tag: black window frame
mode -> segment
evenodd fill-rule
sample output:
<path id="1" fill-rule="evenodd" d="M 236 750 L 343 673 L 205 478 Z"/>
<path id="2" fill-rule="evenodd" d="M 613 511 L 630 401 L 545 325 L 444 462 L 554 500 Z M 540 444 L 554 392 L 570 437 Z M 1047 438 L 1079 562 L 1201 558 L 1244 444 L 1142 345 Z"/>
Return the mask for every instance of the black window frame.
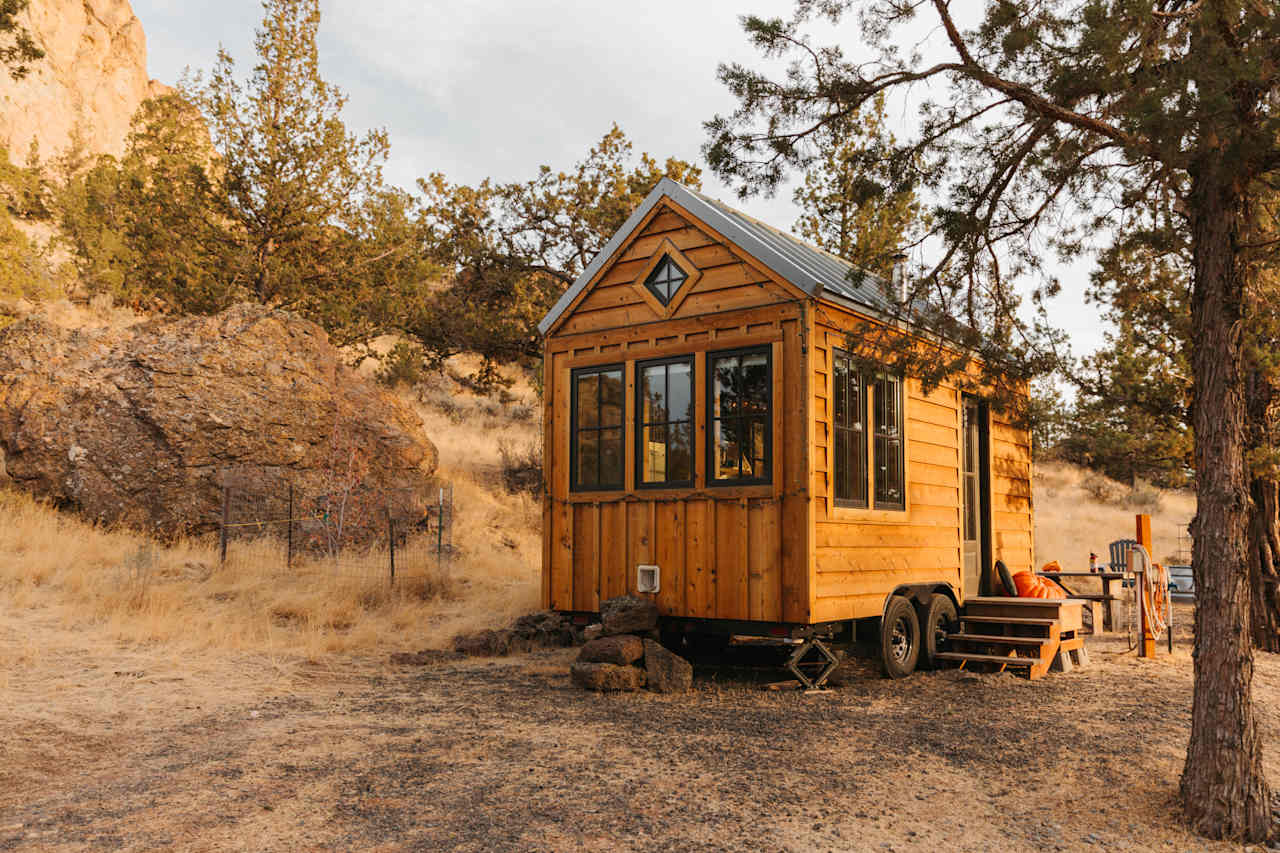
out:
<path id="1" fill-rule="evenodd" d="M 635 410 L 634 414 L 635 428 L 635 485 L 637 489 L 693 488 L 696 477 L 696 355 L 691 353 L 686 355 L 674 356 L 635 362 Z M 646 451 L 644 439 L 644 427 L 663 425 L 668 427 L 666 445 L 668 459 L 670 455 L 670 437 L 669 428 L 671 424 L 687 422 L 680 419 L 674 420 L 645 422 L 644 415 L 643 395 L 644 391 L 643 370 L 647 367 L 663 366 L 673 364 L 686 364 L 690 367 L 689 414 L 688 420 L 690 449 L 690 470 L 688 480 L 665 480 L 646 482 L 644 478 L 644 455 Z"/>
<path id="2" fill-rule="evenodd" d="M 645 278 L 644 285 L 649 292 L 653 294 L 663 306 L 668 306 L 676 294 L 689 278 L 689 273 L 668 253 L 664 253 L 661 259 L 654 266 Z M 654 286 L 655 277 L 659 271 L 665 268 L 668 263 L 680 274 L 681 278 L 669 295 L 664 297 Z M 670 284 L 673 279 L 667 278 L 664 283 Z"/>
<path id="3" fill-rule="evenodd" d="M 774 395 L 774 365 L 772 345 L 765 345 L 706 352 L 705 357 L 706 410 L 705 414 L 706 446 L 705 451 L 706 481 L 709 487 L 721 487 L 769 485 L 773 482 L 773 427 L 775 400 Z M 712 365 L 717 358 L 763 354 L 766 360 L 767 374 L 767 409 L 764 419 L 765 426 L 763 467 L 765 472 L 764 477 L 742 478 L 721 478 L 715 475 L 718 469 L 715 463 L 717 452 L 715 426 L 716 421 L 725 420 L 715 416 L 715 374 Z M 740 420 L 750 416 L 736 415 L 731 417 Z M 741 459 L 739 459 L 739 471 L 741 471 Z"/>
<path id="4" fill-rule="evenodd" d="M 627 422 L 626 401 L 626 363 L 610 364 L 584 366 L 570 370 L 570 428 L 569 432 L 570 492 L 601 492 L 626 490 L 625 450 Z M 578 482 L 578 437 L 581 431 L 578 421 L 578 397 L 579 377 L 588 374 L 597 374 L 616 371 L 621 374 L 622 389 L 621 400 L 622 412 L 617 427 L 609 426 L 586 427 L 588 431 L 599 432 L 616 428 L 621 431 L 619 457 L 622 463 L 619 483 L 599 483 L 581 486 Z M 597 449 L 597 473 L 599 468 L 600 453 Z M 597 391 L 597 416 L 600 404 L 599 395 Z"/>
<path id="5" fill-rule="evenodd" d="M 835 507 L 862 509 L 868 509 L 871 491 L 870 478 L 870 461 L 868 439 L 869 406 L 867 377 L 859 370 L 851 354 L 844 350 L 833 348 L 832 369 L 832 445 L 831 450 L 832 494 Z M 859 415 L 857 428 L 848 423 L 840 424 L 841 417 L 849 412 L 841 412 L 836 408 L 837 392 L 837 362 L 843 359 L 847 363 L 846 374 L 856 385 Z M 838 465 L 840 444 L 843 434 L 854 433 L 849 450 L 861 463 L 846 475 L 854 489 L 851 497 L 841 497 L 841 472 Z M 844 398 L 848 409 L 849 391 L 845 389 Z"/>
<path id="6" fill-rule="evenodd" d="M 873 388 L 869 436 L 874 466 L 871 479 L 871 496 L 873 508 L 879 509 L 905 511 L 907 507 L 905 385 L 905 377 L 896 374 L 880 373 L 870 378 Z M 899 480 L 899 492 L 901 497 L 899 501 L 881 500 L 880 473 L 882 469 L 882 456 L 879 445 L 883 438 L 886 443 L 896 442 L 898 446 L 898 464 L 896 472 Z M 896 386 L 895 407 L 897 426 L 896 434 L 882 434 L 880 415 L 883 410 L 883 403 L 880 386 L 891 382 Z"/>

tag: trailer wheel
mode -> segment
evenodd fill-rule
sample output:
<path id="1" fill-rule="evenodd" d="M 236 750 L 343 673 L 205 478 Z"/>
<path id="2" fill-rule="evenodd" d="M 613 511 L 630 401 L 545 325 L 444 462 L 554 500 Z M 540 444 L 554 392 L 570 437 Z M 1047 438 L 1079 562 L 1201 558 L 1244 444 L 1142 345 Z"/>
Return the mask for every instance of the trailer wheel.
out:
<path id="1" fill-rule="evenodd" d="M 919 620 L 914 607 L 908 598 L 894 594 L 890 599 L 881 623 L 880 649 L 882 669 L 885 675 L 891 678 L 902 678 L 914 671 L 920 656 L 921 636 Z"/>
<path id="2" fill-rule="evenodd" d="M 954 604 L 948 595 L 934 593 L 930 598 L 928 604 L 924 609 L 922 619 L 921 665 L 927 669 L 934 669 L 938 666 L 937 654 L 944 649 L 945 635 L 955 630 L 958 615 Z"/>

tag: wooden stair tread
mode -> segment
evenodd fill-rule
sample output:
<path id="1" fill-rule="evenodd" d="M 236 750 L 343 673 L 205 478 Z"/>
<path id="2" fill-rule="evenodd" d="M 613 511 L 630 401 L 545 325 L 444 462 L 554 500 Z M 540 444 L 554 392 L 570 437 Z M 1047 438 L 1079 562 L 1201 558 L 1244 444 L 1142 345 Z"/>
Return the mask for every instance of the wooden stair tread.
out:
<path id="1" fill-rule="evenodd" d="M 969 598 L 964 601 L 966 606 L 973 604 L 982 605 L 1005 605 L 1029 607 L 1042 606 L 1055 606 L 1072 599 L 1046 599 L 1023 597 L 992 597 L 988 596 Z"/>
<path id="2" fill-rule="evenodd" d="M 1033 645 L 1037 646 L 1051 642 L 1049 637 L 1024 637 L 981 634 L 956 633 L 947 635 L 948 641 L 956 640 L 1017 645 Z"/>
<path id="3" fill-rule="evenodd" d="M 964 652 L 942 652 L 935 655 L 937 659 L 996 663 L 1019 667 L 1026 666 L 1030 667 L 1039 665 L 1043 663 L 1039 657 L 1023 657 Z"/>
<path id="4" fill-rule="evenodd" d="M 959 620 L 965 622 L 984 622 L 1004 624 L 1031 625 L 1039 625 L 1046 626 L 1055 624 L 1059 620 L 1052 618 L 1016 617 L 994 616 L 981 616 L 965 614 L 960 616 Z"/>

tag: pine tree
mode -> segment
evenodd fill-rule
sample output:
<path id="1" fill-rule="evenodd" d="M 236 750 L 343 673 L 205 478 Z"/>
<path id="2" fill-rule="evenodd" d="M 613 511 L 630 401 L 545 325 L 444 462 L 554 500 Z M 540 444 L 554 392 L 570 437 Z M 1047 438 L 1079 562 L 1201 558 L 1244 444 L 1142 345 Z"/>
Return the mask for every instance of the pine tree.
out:
<path id="1" fill-rule="evenodd" d="M 1158 194 L 1173 198 L 1191 259 L 1189 356 L 1197 497 L 1193 565 L 1198 596 L 1191 735 L 1181 782 L 1182 808 L 1193 829 L 1211 837 L 1262 840 L 1271 835 L 1271 800 L 1251 691 L 1253 660 L 1248 534 L 1250 519 L 1246 351 L 1241 332 L 1248 318 L 1250 232 L 1263 186 L 1280 175 L 1280 8 L 1247 0 L 1051 0 L 1031 5 L 1005 0 L 985 4 L 975 27 L 963 30 L 946 0 L 799 0 L 793 21 L 744 18 L 749 37 L 767 54 L 795 56 L 783 82 L 739 65 L 722 67 L 720 76 L 740 103 L 734 114 L 709 121 L 706 154 L 715 171 L 747 192 L 770 190 L 793 168 L 806 168 L 822 153 L 816 142 L 823 126 L 846 120 L 878 93 L 945 83 L 946 101 L 922 104 L 918 134 L 900 153 L 921 183 L 943 193 L 934 231 L 945 248 L 901 309 L 929 300 L 933 310 L 916 310 L 915 318 L 979 355 L 998 373 L 1031 373 L 1042 350 L 1020 311 L 1019 281 L 1042 269 L 1047 248 L 1071 257 L 1084 249 L 1090 234 L 1115 225 L 1112 214 Z M 863 26 L 862 56 L 849 61 L 838 47 L 812 47 L 803 29 L 815 15 L 838 21 L 853 10 Z M 924 50 L 901 51 L 894 38 L 903 23 L 920 11 L 934 19 L 948 56 L 926 64 Z M 897 358 L 895 363 L 936 377 L 965 369 L 959 357 Z M 1056 292 L 1052 279 L 1031 293 L 1033 300 Z"/>
<path id="2" fill-rule="evenodd" d="M 847 121 L 823 129 L 824 139 L 817 144 L 826 152 L 805 173 L 803 185 L 794 190 L 793 199 L 802 212 L 794 228 L 801 237 L 863 269 L 888 277 L 892 268 L 894 255 L 918 239 L 924 211 L 913 190 L 895 191 L 895 177 L 887 167 L 895 141 L 885 126 L 885 98 L 878 97 Z"/>

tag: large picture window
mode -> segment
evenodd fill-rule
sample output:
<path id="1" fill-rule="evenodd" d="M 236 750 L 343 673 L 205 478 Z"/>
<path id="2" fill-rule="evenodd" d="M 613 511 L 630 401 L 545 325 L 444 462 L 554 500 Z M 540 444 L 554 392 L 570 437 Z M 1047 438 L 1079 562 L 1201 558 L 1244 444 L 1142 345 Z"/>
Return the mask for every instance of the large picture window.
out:
<path id="1" fill-rule="evenodd" d="M 571 471 L 571 487 L 576 491 L 619 489 L 624 487 L 624 398 L 622 365 L 576 369 L 572 372 Z"/>
<path id="2" fill-rule="evenodd" d="M 875 486 L 874 497 L 876 506 L 888 509 L 905 509 L 905 463 L 903 445 L 903 384 L 900 377 L 880 375 L 874 381 L 874 432 Z"/>
<path id="3" fill-rule="evenodd" d="M 714 484 L 770 483 L 772 378 L 770 349 L 765 348 L 708 354 L 709 397 L 708 426 L 709 481 Z"/>
<path id="4" fill-rule="evenodd" d="M 905 471 L 903 382 L 900 377 L 887 375 L 867 376 L 858 371 L 855 360 L 847 352 L 833 349 L 832 391 L 833 497 L 836 506 L 890 510 L 905 510 Z"/>
<path id="5" fill-rule="evenodd" d="M 866 420 L 867 407 L 865 383 L 861 374 L 855 370 L 848 353 L 834 349 L 833 367 L 834 495 L 836 506 L 866 507 L 868 490 Z"/>
<path id="6" fill-rule="evenodd" d="M 693 357 L 689 357 L 653 362 L 642 362 L 637 365 L 637 461 L 638 483 L 643 486 L 691 486 L 693 482 Z"/>

